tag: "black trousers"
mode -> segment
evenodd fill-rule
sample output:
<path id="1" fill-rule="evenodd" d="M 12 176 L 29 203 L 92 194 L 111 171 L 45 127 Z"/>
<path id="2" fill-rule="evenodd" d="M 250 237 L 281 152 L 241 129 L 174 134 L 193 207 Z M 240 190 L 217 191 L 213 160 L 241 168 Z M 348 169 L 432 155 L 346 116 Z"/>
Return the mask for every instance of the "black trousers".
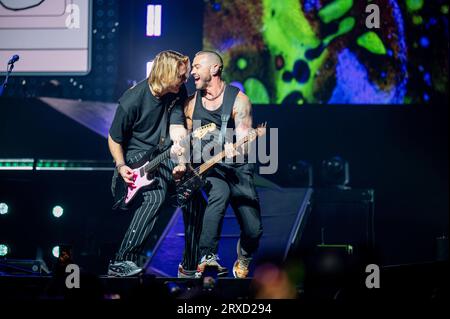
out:
<path id="1" fill-rule="evenodd" d="M 236 215 L 241 230 L 240 237 L 241 247 L 246 255 L 250 256 L 257 250 L 261 236 L 263 231 L 261 219 L 259 200 L 254 184 L 254 166 L 250 164 L 246 164 L 238 166 L 219 164 L 207 175 L 204 190 L 208 198 L 206 207 L 204 213 L 201 232 L 199 239 L 200 256 L 204 256 L 211 253 L 217 254 L 219 241 L 226 209 L 230 203 Z"/>
<path id="2" fill-rule="evenodd" d="M 182 208 L 184 225 L 184 230 L 185 244 L 183 258 L 181 264 L 185 270 L 195 271 L 201 256 L 199 243 L 203 225 L 203 218 L 207 204 L 207 203 L 201 192 L 196 192 L 186 206 Z"/>
<path id="3" fill-rule="evenodd" d="M 138 264 L 150 234 L 153 229 L 159 215 L 160 209 L 165 200 L 169 183 L 172 183 L 172 172 L 174 165 L 170 159 L 166 159 L 159 167 L 155 176 L 157 180 L 157 185 L 153 188 L 143 192 L 136 197 L 131 205 L 130 210 L 133 215 L 133 217 L 115 257 L 115 261 L 132 261 Z M 127 158 L 127 162 L 137 162 L 145 155 L 145 151 L 136 155 L 131 158 Z"/>
<path id="4" fill-rule="evenodd" d="M 156 175 L 158 183 L 157 187 L 144 192 L 135 201 L 130 209 L 133 214 L 133 218 L 126 232 L 119 249 L 115 257 L 115 261 L 121 261 L 128 260 L 139 264 L 140 257 L 143 257 L 143 250 L 158 218 L 160 209 L 166 198 L 168 190 L 173 186 L 172 170 L 175 166 L 172 161 L 168 159 L 161 164 Z M 183 213 L 185 233 L 185 247 L 183 257 L 181 263 L 186 270 L 196 270 L 200 254 L 199 245 L 199 239 L 202 227 L 203 216 L 206 206 L 206 202 L 200 193 L 197 193 L 186 207 L 183 208 Z M 127 162 L 138 162 L 145 154 L 145 152 L 127 158 Z"/>

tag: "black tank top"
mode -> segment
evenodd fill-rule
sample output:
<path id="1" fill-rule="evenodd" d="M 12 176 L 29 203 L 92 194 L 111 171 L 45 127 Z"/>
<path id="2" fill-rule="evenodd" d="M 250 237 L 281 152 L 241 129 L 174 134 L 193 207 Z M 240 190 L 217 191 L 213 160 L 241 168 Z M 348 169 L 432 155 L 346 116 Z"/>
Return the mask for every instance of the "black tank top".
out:
<path id="1" fill-rule="evenodd" d="M 226 101 L 230 101 L 226 97 L 233 94 L 232 89 L 227 85 L 224 91 L 223 101 L 219 108 L 213 111 L 207 110 L 203 105 L 202 100 L 202 96 L 201 91 L 197 91 L 196 98 L 193 115 L 192 117 L 193 121 L 201 121 L 201 126 L 206 125 L 211 123 L 215 123 L 218 131 L 220 131 L 222 123 L 221 118 L 225 100 Z M 228 128 L 234 128 L 234 120 L 231 119 L 232 107 L 231 108 L 230 114 L 230 119 L 227 125 Z M 234 105 L 234 98 L 232 102 Z"/>
<path id="2" fill-rule="evenodd" d="M 203 138 L 201 142 L 203 149 L 206 145 L 214 140 L 217 141 L 219 140 L 219 135 L 221 130 L 222 122 L 222 113 L 226 103 L 230 103 L 229 107 L 225 109 L 229 109 L 229 119 L 227 123 L 227 128 L 234 129 L 230 132 L 234 132 L 235 125 L 231 115 L 235 99 L 240 89 L 226 85 L 224 92 L 223 101 L 219 108 L 213 111 L 207 110 L 203 105 L 202 100 L 202 96 L 201 91 L 197 91 L 195 104 L 193 113 L 192 118 L 193 121 L 201 121 L 201 126 L 206 125 L 212 123 L 216 123 L 217 130 L 209 136 L 211 138 Z M 235 142 L 235 136 L 226 136 L 224 140 L 226 142 Z M 194 127 L 198 127 L 198 123 Z"/>

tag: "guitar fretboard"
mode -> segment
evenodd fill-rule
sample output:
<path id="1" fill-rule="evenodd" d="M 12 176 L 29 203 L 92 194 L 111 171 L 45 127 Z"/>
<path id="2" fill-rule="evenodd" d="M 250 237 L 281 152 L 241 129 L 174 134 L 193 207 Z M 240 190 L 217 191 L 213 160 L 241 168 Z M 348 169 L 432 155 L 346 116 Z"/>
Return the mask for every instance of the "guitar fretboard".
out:
<path id="1" fill-rule="evenodd" d="M 219 153 L 201 165 L 197 168 L 197 174 L 202 174 L 209 169 L 214 165 L 222 160 L 226 155 L 225 151 L 224 150 Z M 253 131 L 241 140 L 233 144 L 233 147 L 235 150 L 242 145 L 252 139 L 253 139 L 253 135 L 257 132 L 253 130 Z"/>
<path id="2" fill-rule="evenodd" d="M 152 170 L 158 166 L 161 162 L 170 157 L 170 147 L 169 149 L 158 155 L 151 161 L 143 167 L 145 172 L 146 173 Z"/>

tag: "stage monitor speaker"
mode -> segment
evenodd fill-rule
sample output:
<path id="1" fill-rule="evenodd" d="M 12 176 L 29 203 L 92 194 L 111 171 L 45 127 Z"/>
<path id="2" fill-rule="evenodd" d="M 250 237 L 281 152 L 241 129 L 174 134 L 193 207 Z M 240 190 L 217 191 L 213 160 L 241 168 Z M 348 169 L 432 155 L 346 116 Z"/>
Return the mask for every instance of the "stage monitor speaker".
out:
<path id="1" fill-rule="evenodd" d="M 307 221 L 306 230 L 300 244 L 301 250 L 314 251 L 318 245 L 352 245 L 355 254 L 364 253 L 372 253 L 375 244 L 374 223 L 374 191 L 370 189 L 351 189 L 326 188 L 322 189 L 315 189 L 312 201 L 312 205 L 311 218 Z"/>
<path id="2" fill-rule="evenodd" d="M 40 260 L 16 259 L 8 259 L 0 259 L 0 273 L 11 275 L 38 275 L 49 274 L 50 272 L 47 267 L 44 261 Z"/>
<path id="3" fill-rule="evenodd" d="M 258 250 L 251 265 L 257 265 L 259 261 L 268 261 L 281 262 L 285 260 L 292 248 L 298 241 L 301 236 L 309 210 L 310 199 L 313 192 L 311 188 L 256 188 L 260 199 L 263 233 Z M 146 265 L 146 271 L 162 276 L 176 277 L 178 265 L 182 258 L 184 246 L 184 229 L 181 209 L 177 209 L 153 251 Z M 240 235 L 240 228 L 232 208 L 228 207 L 225 215 L 219 247 L 220 264 L 231 269 L 236 257 L 236 245 Z M 232 276 L 231 270 L 229 276 Z"/>

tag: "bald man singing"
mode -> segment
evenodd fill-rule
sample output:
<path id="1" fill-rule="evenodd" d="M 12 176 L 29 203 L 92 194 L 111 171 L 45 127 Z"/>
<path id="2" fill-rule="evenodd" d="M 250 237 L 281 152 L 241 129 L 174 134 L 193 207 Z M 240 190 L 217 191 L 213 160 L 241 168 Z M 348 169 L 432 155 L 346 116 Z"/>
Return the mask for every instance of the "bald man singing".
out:
<path id="1" fill-rule="evenodd" d="M 249 274 L 249 267 L 253 254 L 257 250 L 262 233 L 262 229 L 259 200 L 254 185 L 254 164 L 248 162 L 247 156 L 242 156 L 244 160 L 238 163 L 226 161 L 218 164 L 208 171 L 206 178 L 206 184 L 203 189 L 208 199 L 201 223 L 201 232 L 199 238 L 199 259 L 195 276 L 201 278 L 206 266 L 217 267 L 219 275 L 226 276 L 229 271 L 218 263 L 218 245 L 224 216 L 227 205 L 231 204 L 241 228 L 240 238 L 237 244 L 237 257 L 233 266 L 233 275 L 237 278 L 246 278 Z M 187 100 L 185 111 L 188 130 L 192 130 L 193 124 L 204 125 L 215 122 L 218 132 L 215 142 L 221 144 L 225 150 L 228 158 L 232 158 L 235 153 L 232 148 L 232 143 L 247 135 L 252 126 L 251 104 L 249 98 L 237 88 L 226 84 L 222 77 L 223 62 L 221 56 L 213 51 L 201 51 L 196 54 L 192 64 L 191 74 L 195 80 L 196 93 Z M 235 136 L 229 137 L 226 133 L 226 128 L 234 130 Z M 249 149 L 240 149 L 241 155 Z M 194 158 L 198 155 L 194 152 Z"/>

